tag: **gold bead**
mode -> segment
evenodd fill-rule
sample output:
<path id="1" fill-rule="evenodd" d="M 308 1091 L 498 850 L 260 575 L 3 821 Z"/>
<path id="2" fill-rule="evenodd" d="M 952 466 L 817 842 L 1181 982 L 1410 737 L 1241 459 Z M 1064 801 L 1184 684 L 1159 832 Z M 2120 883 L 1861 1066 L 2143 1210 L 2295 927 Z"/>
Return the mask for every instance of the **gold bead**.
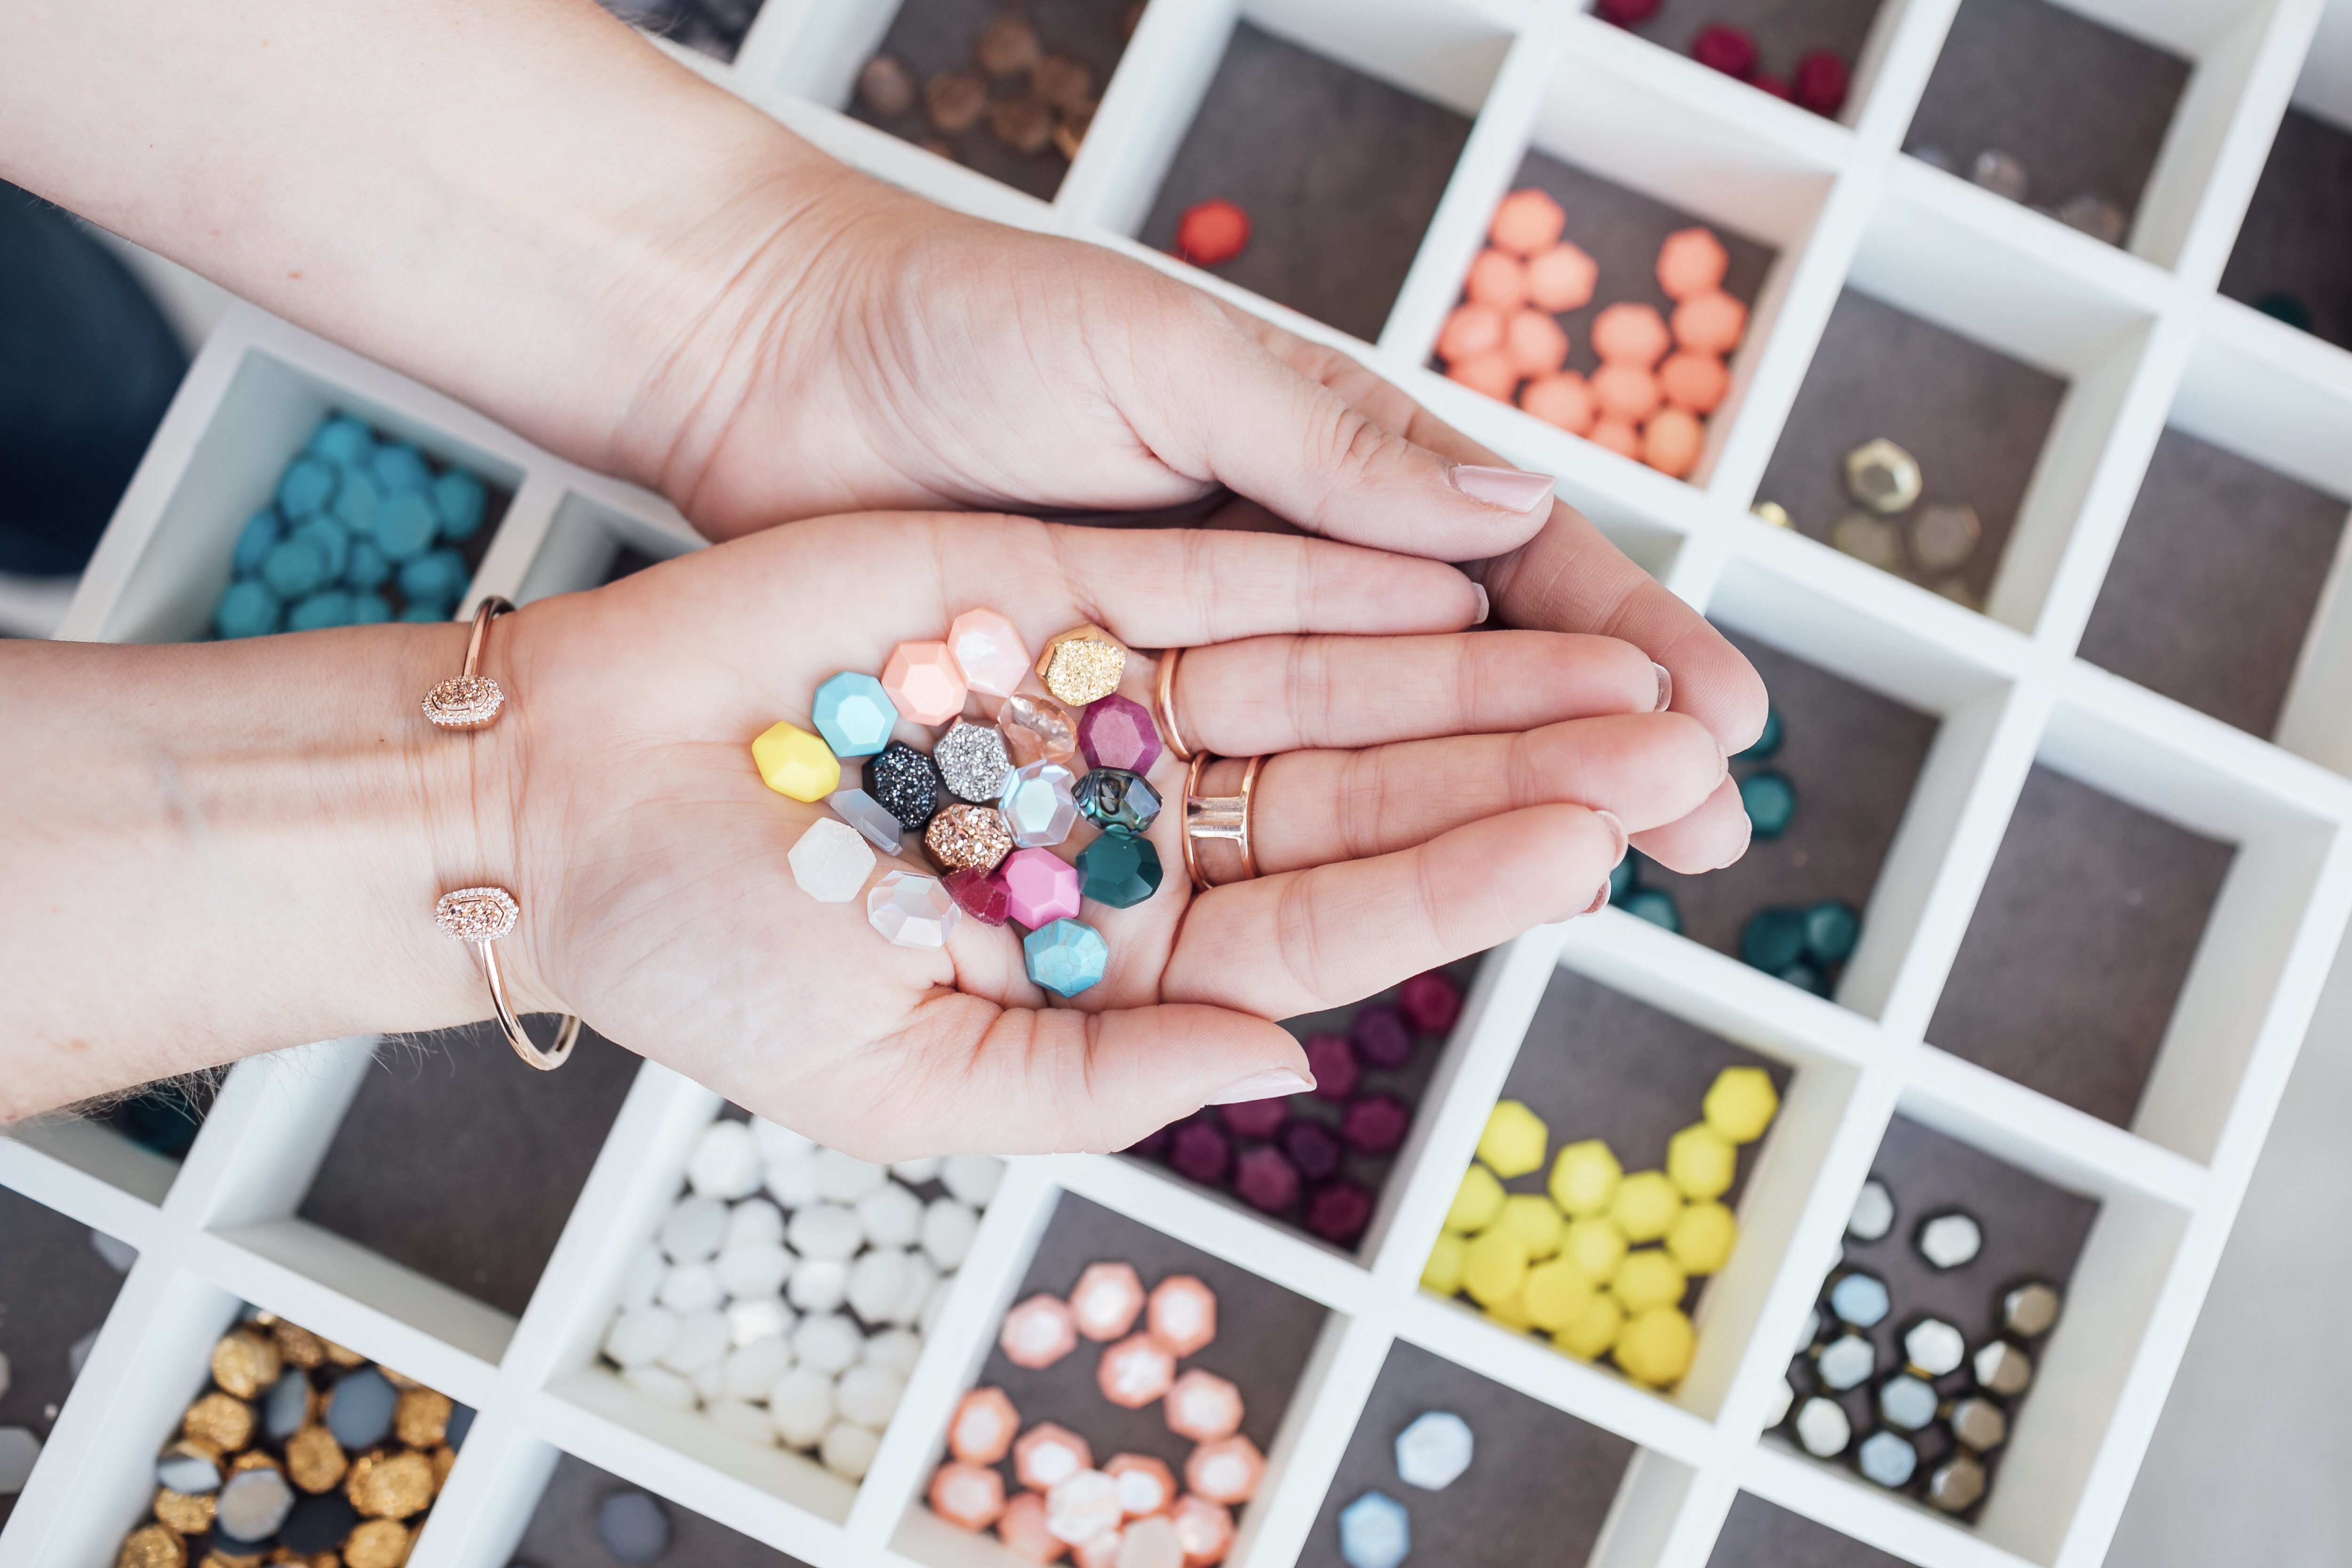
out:
<path id="1" fill-rule="evenodd" d="M 322 1340 L 322 1345 L 328 1361 L 333 1365 L 347 1369 L 359 1367 L 366 1364 L 366 1357 L 356 1352 L 331 1342 Z"/>
<path id="2" fill-rule="evenodd" d="M 187 1553 L 185 1544 L 180 1535 L 163 1523 L 145 1525 L 126 1538 L 118 1552 L 117 1568 L 186 1568 Z"/>
<path id="3" fill-rule="evenodd" d="M 190 1495 L 161 1488 L 153 1500 L 152 1510 L 158 1521 L 183 1535 L 200 1534 L 211 1527 L 216 1509 L 216 1498 L 210 1494 Z"/>
<path id="4" fill-rule="evenodd" d="M 397 1453 L 363 1455 L 353 1462 L 345 1487 L 346 1497 L 363 1516 L 384 1519 L 405 1519 L 425 1509 L 432 1500 L 434 1487 L 431 1461 L 424 1455 L 409 1450 Z"/>
<path id="5" fill-rule="evenodd" d="M 412 1536 L 407 1527 L 390 1519 L 369 1519 L 354 1528 L 345 1542 L 342 1554 L 346 1568 L 400 1568 L 407 1559 Z"/>
<path id="6" fill-rule="evenodd" d="M 326 1359 L 326 1345 L 318 1336 L 300 1327 L 279 1321 L 270 1330 L 283 1363 L 306 1371 L 320 1365 Z"/>
<path id="7" fill-rule="evenodd" d="M 278 1346 L 267 1337 L 240 1330 L 226 1334 L 215 1344 L 209 1364 L 215 1383 L 224 1391 L 240 1399 L 252 1399 L 277 1379 L 282 1367 Z"/>
<path id="8" fill-rule="evenodd" d="M 215 1548 L 207 1552 L 199 1568 L 261 1568 L 265 1559 L 261 1553 L 233 1553 Z"/>
<path id="9" fill-rule="evenodd" d="M 244 1449 L 251 1440 L 254 1429 L 254 1413 L 248 1405 L 225 1393 L 215 1392 L 205 1394 L 190 1406 L 183 1419 L 183 1432 L 186 1436 L 207 1443 L 225 1453 Z"/>
<path id="10" fill-rule="evenodd" d="M 345 1476 L 350 1463 L 339 1443 L 325 1427 L 318 1426 L 305 1426 L 289 1437 L 285 1447 L 289 1477 L 299 1489 L 310 1493 L 322 1493 L 334 1488 Z"/>
<path id="11" fill-rule="evenodd" d="M 453 1402 L 446 1396 L 428 1388 L 415 1386 L 401 1394 L 395 1408 L 394 1429 L 400 1441 L 413 1447 L 427 1449 L 439 1446 L 445 1439 L 446 1426 L 453 1410 Z"/>
<path id="12" fill-rule="evenodd" d="M 1090 624 L 1062 633 L 1048 640 L 1035 668 L 1039 677 L 1055 698 L 1071 708 L 1086 706 L 1117 690 L 1123 678 L 1127 655 L 1125 647 L 1101 627 Z"/>
<path id="13" fill-rule="evenodd" d="M 1791 529 L 1793 524 L 1789 513 L 1780 502 L 1769 500 L 1758 501 L 1752 509 L 1754 514 L 1768 524 L 1783 529 Z"/>
<path id="14" fill-rule="evenodd" d="M 924 833 L 925 847 L 934 860 L 947 869 L 968 868 L 992 872 L 1014 848 L 1012 835 L 997 807 L 954 804 L 939 809 Z"/>
<path id="15" fill-rule="evenodd" d="M 435 1447 L 430 1457 L 434 1479 L 434 1490 L 436 1498 L 445 1486 L 457 1459 L 457 1451 L 446 1445 Z"/>

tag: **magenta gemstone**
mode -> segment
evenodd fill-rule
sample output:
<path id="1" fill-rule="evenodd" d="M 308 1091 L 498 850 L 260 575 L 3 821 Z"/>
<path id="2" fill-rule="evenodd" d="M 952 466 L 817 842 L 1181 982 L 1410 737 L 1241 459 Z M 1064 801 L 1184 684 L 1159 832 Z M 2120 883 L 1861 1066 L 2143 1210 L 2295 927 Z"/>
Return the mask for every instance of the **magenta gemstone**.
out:
<path id="1" fill-rule="evenodd" d="M 1090 768 L 1120 768 L 1141 774 L 1147 773 L 1161 753 L 1161 742 L 1150 713 L 1137 702 L 1114 693 L 1087 706 L 1077 722 L 1079 747 Z"/>
<path id="2" fill-rule="evenodd" d="M 1065 919 L 1075 919 L 1080 911 L 1083 876 L 1073 864 L 1063 860 L 1045 848 L 1033 847 L 1013 850 L 992 874 L 1005 888 L 1011 919 L 1034 931 Z"/>
<path id="3" fill-rule="evenodd" d="M 1231 1160 L 1231 1144 L 1223 1131 L 1204 1118 L 1188 1121 L 1175 1129 L 1170 1142 L 1169 1162 L 1181 1175 L 1202 1184 L 1215 1184 L 1224 1178 Z"/>
<path id="4" fill-rule="evenodd" d="M 957 904 L 964 912 L 992 927 L 1003 927 L 1010 917 L 1009 894 L 1001 881 L 992 874 L 982 872 L 973 868 L 962 868 L 950 872 L 943 879 L 944 885 Z"/>
<path id="5" fill-rule="evenodd" d="M 1305 1217 L 1306 1227 L 1318 1237 L 1339 1245 L 1350 1244 L 1361 1236 L 1370 1217 L 1373 1202 L 1370 1193 L 1358 1184 L 1342 1179 L 1317 1188 L 1308 1197 Z"/>
<path id="6" fill-rule="evenodd" d="M 1315 1096 L 1325 1100 L 1344 1100 L 1354 1093 L 1360 1075 L 1358 1061 L 1347 1037 L 1339 1036 L 1315 1036 L 1303 1044 L 1311 1074 L 1316 1080 Z"/>
<path id="7" fill-rule="evenodd" d="M 1245 1203 L 1265 1213 L 1278 1213 L 1286 1209 L 1297 1199 L 1300 1184 L 1299 1173 L 1277 1148 L 1262 1144 L 1241 1154 L 1234 1171 L 1234 1189 Z"/>
<path id="8" fill-rule="evenodd" d="M 1360 1061 L 1376 1068 L 1391 1069 L 1402 1067 L 1411 1059 L 1414 1038 L 1403 1015 L 1396 1007 L 1377 1005 L 1360 1009 L 1352 1022 L 1350 1038 Z"/>
<path id="9" fill-rule="evenodd" d="M 1439 971 L 1432 971 L 1409 978 L 1402 987 L 1398 1005 L 1416 1034 L 1443 1034 L 1451 1030 L 1459 1015 L 1463 1001 L 1462 992 L 1451 977 Z"/>
<path id="10" fill-rule="evenodd" d="M 1340 1136 L 1350 1147 L 1365 1154 L 1387 1153 L 1398 1146 L 1411 1124 L 1412 1110 L 1404 1101 L 1390 1095 L 1375 1095 L 1356 1100 L 1348 1107 L 1341 1122 Z"/>
<path id="11" fill-rule="evenodd" d="M 1303 1176 L 1310 1181 L 1319 1181 L 1338 1173 L 1345 1153 L 1339 1139 L 1326 1123 L 1299 1118 L 1284 1129 L 1280 1142 L 1281 1150 Z"/>
<path id="12" fill-rule="evenodd" d="M 1276 1135 L 1288 1117 L 1288 1096 L 1228 1104 L 1217 1108 L 1224 1123 L 1237 1136 L 1253 1139 L 1270 1139 Z"/>

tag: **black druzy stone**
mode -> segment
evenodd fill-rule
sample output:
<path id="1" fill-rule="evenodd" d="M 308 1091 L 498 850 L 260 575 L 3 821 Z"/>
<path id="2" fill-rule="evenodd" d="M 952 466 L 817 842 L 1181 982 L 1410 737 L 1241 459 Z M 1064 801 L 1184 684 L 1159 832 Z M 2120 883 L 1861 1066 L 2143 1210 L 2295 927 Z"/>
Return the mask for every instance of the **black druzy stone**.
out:
<path id="1" fill-rule="evenodd" d="M 942 794 L 941 778 L 929 757 L 901 742 L 893 742 L 866 766 L 866 781 L 868 793 L 910 833 L 921 834 L 936 812 Z"/>
<path id="2" fill-rule="evenodd" d="M 339 1550 L 360 1521 L 356 1510 L 340 1489 L 318 1495 L 303 1497 L 297 1501 L 278 1532 L 279 1544 L 307 1556 Z"/>

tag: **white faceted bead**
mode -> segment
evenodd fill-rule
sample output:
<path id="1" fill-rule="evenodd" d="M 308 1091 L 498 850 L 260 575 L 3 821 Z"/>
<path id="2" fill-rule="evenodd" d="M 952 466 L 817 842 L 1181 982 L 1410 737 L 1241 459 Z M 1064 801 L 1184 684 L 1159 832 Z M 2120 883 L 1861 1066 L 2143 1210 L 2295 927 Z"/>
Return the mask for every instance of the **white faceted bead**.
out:
<path id="1" fill-rule="evenodd" d="M 939 1279 L 939 1273 L 921 1253 L 908 1253 L 907 1284 L 904 1295 L 886 1321 L 903 1326 L 911 1326 L 918 1322 Z"/>
<path id="2" fill-rule="evenodd" d="M 850 1319 L 835 1313 L 812 1315 L 803 1321 L 793 1335 L 793 1344 L 797 1363 L 830 1374 L 838 1373 L 857 1362 L 864 1338 Z"/>
<path id="3" fill-rule="evenodd" d="M 841 1306 L 846 1300 L 851 1266 L 845 1261 L 828 1260 L 805 1260 L 799 1265 L 786 1288 L 789 1300 L 804 1312 L 830 1312 Z"/>
<path id="4" fill-rule="evenodd" d="M 933 1332 L 947 1306 L 952 1289 L 953 1280 L 951 1277 L 943 1277 L 935 1282 L 919 1315 L 918 1325 L 919 1331 L 927 1337 Z"/>
<path id="5" fill-rule="evenodd" d="M 731 1352 L 724 1363 L 724 1385 L 726 1394 L 738 1400 L 762 1401 L 777 1382 L 795 1364 L 789 1342 L 782 1337 L 769 1337 L 753 1342 Z"/>
<path id="6" fill-rule="evenodd" d="M 897 1373 L 869 1364 L 859 1364 L 845 1371 L 836 1383 L 836 1406 L 843 1417 L 878 1431 L 886 1426 L 904 1393 L 905 1380 Z"/>
<path id="7" fill-rule="evenodd" d="M 951 1194 L 972 1208 L 982 1208 L 992 1197 L 1003 1176 L 1003 1162 L 993 1155 L 960 1154 L 947 1157 L 943 1162 L 940 1178 Z"/>
<path id="8" fill-rule="evenodd" d="M 725 1293 L 715 1271 L 708 1263 L 691 1263 L 674 1266 L 666 1276 L 658 1299 L 661 1304 L 681 1313 L 696 1312 L 715 1308 L 724 1300 Z"/>
<path id="9" fill-rule="evenodd" d="M 896 1373 L 903 1380 L 910 1375 L 920 1352 L 921 1342 L 919 1336 L 906 1329 L 897 1327 L 867 1337 L 864 1346 L 862 1364 L 880 1368 Z"/>
<path id="10" fill-rule="evenodd" d="M 787 1232 L 792 1248 L 805 1260 L 845 1260 L 854 1256 L 864 1239 L 863 1227 L 851 1209 L 825 1203 L 803 1208 L 793 1214 Z"/>
<path id="11" fill-rule="evenodd" d="M 728 1220 L 728 1206 L 718 1199 L 692 1196 L 680 1201 L 665 1220 L 658 1237 L 663 1250 L 673 1263 L 694 1263 L 707 1261 L 717 1254 L 725 1237 Z"/>
<path id="12" fill-rule="evenodd" d="M 908 1294 L 908 1253 L 897 1248 L 876 1248 L 860 1255 L 851 1266 L 847 1289 L 847 1303 L 859 1319 L 868 1323 L 885 1323 L 901 1308 Z"/>
<path id="13" fill-rule="evenodd" d="M 734 1245 L 719 1254 L 713 1270 L 729 1297 L 756 1299 L 776 1296 L 793 1272 L 795 1258 L 780 1242 L 772 1240 Z"/>
<path id="14" fill-rule="evenodd" d="M 604 1352 L 623 1368 L 632 1368 L 657 1362 L 677 1337 L 680 1321 L 677 1315 L 657 1305 L 624 1310 L 615 1320 L 604 1341 Z"/>
<path id="15" fill-rule="evenodd" d="M 803 1152 L 772 1162 L 766 1168 L 763 1178 L 765 1189 L 782 1207 L 787 1210 L 798 1210 L 818 1202 L 814 1152 Z"/>
<path id="16" fill-rule="evenodd" d="M 855 1209 L 869 1244 L 876 1247 L 904 1247 L 914 1245 L 919 1237 L 925 1205 L 911 1191 L 895 1182 L 887 1182 L 856 1202 Z"/>
<path id="17" fill-rule="evenodd" d="M 719 1398 L 707 1404 L 706 1413 L 714 1424 L 731 1436 L 761 1447 L 773 1447 L 776 1441 L 776 1432 L 767 1412 L 756 1405 L 735 1398 Z"/>
<path id="18" fill-rule="evenodd" d="M 765 1118 L 753 1117 L 750 1124 L 765 1163 L 770 1163 L 783 1160 L 805 1156 L 813 1152 L 815 1146 L 814 1140 Z"/>
<path id="19" fill-rule="evenodd" d="M 733 1344 L 740 1346 L 789 1333 L 796 1322 L 795 1315 L 779 1297 L 770 1297 L 732 1301 L 726 1310 Z"/>
<path id="20" fill-rule="evenodd" d="M 619 1304 L 626 1310 L 653 1305 L 667 1272 L 667 1263 L 658 1246 L 649 1245 L 633 1258 L 624 1279 Z"/>
<path id="21" fill-rule="evenodd" d="M 731 1346 L 731 1333 L 725 1314 L 716 1310 L 707 1310 L 681 1316 L 677 1335 L 659 1359 L 662 1364 L 680 1373 L 688 1373 L 720 1361 Z"/>
<path id="22" fill-rule="evenodd" d="M 879 1443 L 879 1435 L 853 1422 L 839 1421 L 825 1431 L 820 1448 L 820 1459 L 828 1470 L 851 1481 L 861 1480 L 869 1469 Z"/>
<path id="23" fill-rule="evenodd" d="M 941 950 L 961 920 L 962 910 L 938 878 L 896 870 L 886 875 L 866 896 L 869 924 L 890 943 L 903 948 Z"/>
<path id="24" fill-rule="evenodd" d="M 730 1210 L 728 1227 L 722 1241 L 721 1251 L 749 1243 L 772 1242 L 782 1243 L 785 1227 L 784 1217 L 777 1205 L 764 1197 L 751 1197 L 733 1205 Z"/>
<path id="25" fill-rule="evenodd" d="M 835 1149 L 821 1149 L 815 1155 L 817 1185 L 820 1197 L 835 1204 L 852 1205 L 882 1185 L 888 1174 L 886 1166 L 860 1160 Z"/>
<path id="26" fill-rule="evenodd" d="M 759 1189 L 762 1163 L 757 1142 L 746 1124 L 730 1120 L 715 1121 L 698 1139 L 688 1163 L 688 1180 L 697 1195 L 730 1200 L 743 1197 Z"/>
<path id="27" fill-rule="evenodd" d="M 726 1392 L 725 1363 L 722 1359 L 695 1369 L 687 1374 L 700 1402 L 706 1405 L 723 1397 Z"/>
<path id="28" fill-rule="evenodd" d="M 921 1247 L 934 1264 L 942 1271 L 956 1269 L 968 1256 L 977 1230 L 978 1217 L 974 1211 L 952 1198 L 943 1197 L 934 1200 L 924 1211 L 921 1231 Z"/>
<path id="29" fill-rule="evenodd" d="M 638 1393 L 655 1403 L 672 1408 L 690 1410 L 696 1407 L 697 1395 L 691 1383 L 683 1376 L 656 1365 L 644 1365 L 625 1369 L 622 1374 L 624 1381 Z"/>
<path id="30" fill-rule="evenodd" d="M 890 1167 L 893 1174 L 899 1180 L 910 1185 L 919 1185 L 937 1179 L 942 1163 L 941 1157 L 928 1156 L 894 1163 Z"/>
<path id="31" fill-rule="evenodd" d="M 794 879 L 801 889 L 820 903 L 847 903 L 856 899 L 877 864 L 873 849 L 856 829 L 835 818 L 829 817 L 814 820 L 797 840 L 787 857 Z"/>
<path id="32" fill-rule="evenodd" d="M 834 1378 L 824 1371 L 805 1365 L 797 1367 L 779 1380 L 770 1391 L 767 1403 L 771 1420 L 784 1445 L 805 1449 L 818 1443 L 835 1415 Z"/>

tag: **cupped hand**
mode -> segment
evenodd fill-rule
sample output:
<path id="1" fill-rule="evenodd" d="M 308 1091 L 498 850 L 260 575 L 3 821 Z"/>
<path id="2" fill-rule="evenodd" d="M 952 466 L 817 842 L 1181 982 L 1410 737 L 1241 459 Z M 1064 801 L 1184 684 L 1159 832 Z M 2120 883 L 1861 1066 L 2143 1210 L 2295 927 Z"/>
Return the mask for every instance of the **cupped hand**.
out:
<path id="1" fill-rule="evenodd" d="M 1206 1102 L 1294 1091 L 1307 1085 L 1303 1053 L 1273 1020 L 1356 1000 L 1422 971 L 1593 907 L 1626 837 L 1686 816 L 1724 776 L 1720 751 L 1703 725 L 1657 708 L 1661 677 L 1647 655 L 1615 638 L 1528 632 L 1466 632 L 1485 607 L 1478 589 L 1451 566 L 1315 540 L 1242 531 L 1104 531 L 1001 516 L 839 517 L 761 533 L 646 570 L 594 593 L 542 601 L 497 623 L 488 666 L 519 696 L 483 753 L 487 810 L 513 813 L 523 924 L 507 945 L 517 987 L 768 1115 L 862 1154 L 1117 1148 Z M 820 905 L 794 883 L 786 853 L 826 809 L 771 792 L 751 764 L 750 741 L 780 718 L 807 726 L 814 688 L 840 669 L 879 672 L 897 643 L 940 638 L 955 615 L 979 605 L 1003 612 L 1034 649 L 1069 626 L 1094 621 L 1133 647 L 1122 690 L 1149 708 L 1160 648 L 1184 648 L 1173 679 L 1177 726 L 1189 742 L 1222 757 L 1269 754 L 1255 790 L 1255 879 L 1213 843 L 1206 894 L 1189 886 L 1180 840 L 1185 765 L 1165 752 L 1149 776 L 1168 805 L 1149 832 L 1167 874 L 1156 895 L 1128 910 L 1084 906 L 1110 949 L 1107 978 L 1065 1005 L 1027 980 L 1017 929 L 961 920 L 943 951 L 892 947 L 867 921 L 865 900 Z M 1205 790 L 1231 789 L 1239 763 L 1212 767 Z M 898 736 L 928 750 L 935 732 L 902 722 Z M 875 867 L 929 872 L 912 839 L 905 860 Z M 1084 823 L 1055 853 L 1073 857 L 1093 836 Z"/>

